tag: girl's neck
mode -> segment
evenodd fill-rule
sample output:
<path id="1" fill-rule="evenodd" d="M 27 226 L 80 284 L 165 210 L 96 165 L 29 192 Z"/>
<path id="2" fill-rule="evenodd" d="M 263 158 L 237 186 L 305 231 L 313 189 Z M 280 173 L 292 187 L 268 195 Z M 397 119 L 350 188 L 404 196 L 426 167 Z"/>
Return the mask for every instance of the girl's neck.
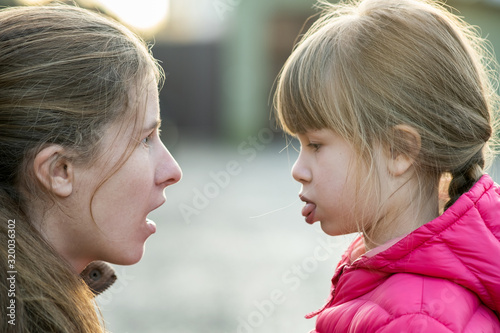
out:
<path id="1" fill-rule="evenodd" d="M 384 244 L 394 239 L 403 237 L 439 216 L 439 209 L 438 192 L 436 188 L 427 193 L 413 190 L 419 186 L 415 182 L 409 181 L 398 190 L 395 194 L 391 196 L 386 215 L 378 222 L 373 230 L 366 230 L 364 240 L 366 252 L 376 247 Z"/>

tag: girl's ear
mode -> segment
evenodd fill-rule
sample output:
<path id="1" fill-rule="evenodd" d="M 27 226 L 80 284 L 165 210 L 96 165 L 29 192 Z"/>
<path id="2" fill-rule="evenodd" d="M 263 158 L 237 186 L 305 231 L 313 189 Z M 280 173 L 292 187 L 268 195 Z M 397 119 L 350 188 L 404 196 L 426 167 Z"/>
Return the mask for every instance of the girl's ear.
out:
<path id="1" fill-rule="evenodd" d="M 63 155 L 64 151 L 64 147 L 57 145 L 51 145 L 42 149 L 35 157 L 33 166 L 36 177 L 47 190 L 59 197 L 68 197 L 72 192 L 73 188 L 73 167 L 71 162 Z"/>
<path id="2" fill-rule="evenodd" d="M 390 157 L 388 163 L 389 173 L 394 176 L 400 176 L 406 173 L 415 161 L 420 152 L 421 146 L 421 137 L 417 131 L 413 127 L 406 125 L 397 125 L 392 128 L 394 141 L 390 146 Z"/>

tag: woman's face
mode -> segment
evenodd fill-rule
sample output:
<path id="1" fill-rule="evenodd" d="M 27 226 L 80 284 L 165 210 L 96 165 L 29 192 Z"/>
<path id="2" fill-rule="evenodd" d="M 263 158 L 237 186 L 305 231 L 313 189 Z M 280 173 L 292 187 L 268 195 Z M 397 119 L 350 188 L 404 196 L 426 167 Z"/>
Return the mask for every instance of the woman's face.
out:
<path id="1" fill-rule="evenodd" d="M 156 225 L 147 219 L 147 215 L 167 201 L 163 191 L 167 186 L 177 183 L 181 178 L 182 174 L 178 164 L 160 140 L 159 133 L 160 118 L 157 88 L 155 82 L 150 82 L 147 91 L 139 95 L 135 105 L 141 105 L 140 111 L 145 112 L 143 125 L 139 136 L 133 130 L 133 124 L 126 126 L 120 123 L 111 125 L 103 136 L 101 157 L 91 166 L 74 166 L 74 186 L 71 200 L 65 208 L 66 214 L 71 217 L 65 224 L 65 243 L 63 256 L 78 270 L 93 260 L 103 260 L 113 263 L 126 265 L 135 263 L 141 259 L 146 239 L 156 231 Z M 124 155 L 131 151 L 130 156 Z"/>

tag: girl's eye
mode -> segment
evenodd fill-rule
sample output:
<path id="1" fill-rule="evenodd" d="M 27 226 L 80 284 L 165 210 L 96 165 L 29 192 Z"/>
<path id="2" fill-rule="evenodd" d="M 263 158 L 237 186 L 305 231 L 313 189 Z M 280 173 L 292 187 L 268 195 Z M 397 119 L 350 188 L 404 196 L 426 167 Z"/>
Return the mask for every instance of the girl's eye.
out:
<path id="1" fill-rule="evenodd" d="M 309 147 L 313 149 L 314 151 L 318 151 L 321 146 L 321 144 L 313 143 L 309 143 L 308 146 Z"/>

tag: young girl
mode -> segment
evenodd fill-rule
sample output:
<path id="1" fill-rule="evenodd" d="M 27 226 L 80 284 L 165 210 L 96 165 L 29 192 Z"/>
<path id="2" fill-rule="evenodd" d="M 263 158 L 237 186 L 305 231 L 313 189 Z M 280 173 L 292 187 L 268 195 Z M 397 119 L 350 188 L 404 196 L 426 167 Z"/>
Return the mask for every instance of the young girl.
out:
<path id="1" fill-rule="evenodd" d="M 157 87 L 162 76 L 160 68 L 143 42 L 124 27 L 97 14 L 70 6 L 57 5 L 45 7 L 20 7 L 1 10 L 0 15 L 0 253 L 0 332 L 104 332 L 102 324 L 96 311 L 92 293 L 79 275 L 90 262 L 97 260 L 126 265 L 136 263 L 142 256 L 146 239 L 157 230 L 155 224 L 146 218 L 149 213 L 164 203 L 164 189 L 180 180 L 181 170 L 160 140 L 158 133 L 160 124 Z"/>
<path id="2" fill-rule="evenodd" d="M 323 232 L 333 236 L 360 231 L 363 235 L 355 240 L 344 255 L 336 270 L 330 299 L 323 309 L 309 316 L 318 315 L 315 332 L 500 332 L 500 189 L 484 171 L 494 132 L 493 119 L 496 97 L 488 76 L 486 52 L 481 41 L 470 27 L 434 2 L 422 0 L 363 0 L 339 5 L 324 4 L 326 12 L 305 35 L 284 66 L 279 82 L 275 100 L 279 119 L 285 130 L 300 139 L 301 151 L 292 171 L 294 179 L 302 184 L 300 197 L 305 203 L 302 213 L 309 224 L 320 221 Z M 442 208 L 439 204 L 440 179 L 452 178 L 448 186 L 449 199 Z"/>

